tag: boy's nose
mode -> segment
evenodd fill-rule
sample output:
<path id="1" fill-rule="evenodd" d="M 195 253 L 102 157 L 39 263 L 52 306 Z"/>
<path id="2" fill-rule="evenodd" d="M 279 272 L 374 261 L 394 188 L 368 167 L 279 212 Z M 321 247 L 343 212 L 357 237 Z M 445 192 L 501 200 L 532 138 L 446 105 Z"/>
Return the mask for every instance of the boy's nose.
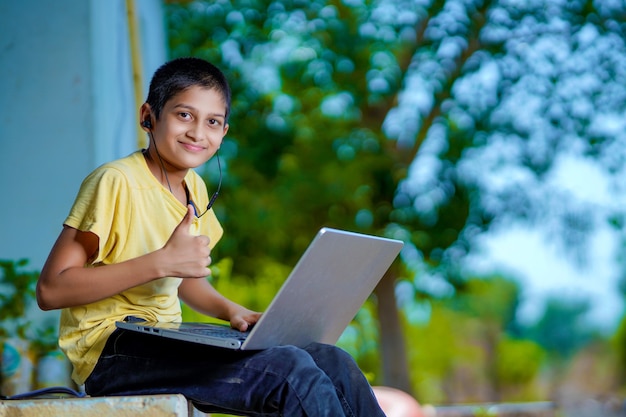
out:
<path id="1" fill-rule="evenodd" d="M 200 141 L 204 139 L 204 136 L 203 127 L 201 123 L 195 123 L 190 128 L 187 135 L 195 141 Z"/>

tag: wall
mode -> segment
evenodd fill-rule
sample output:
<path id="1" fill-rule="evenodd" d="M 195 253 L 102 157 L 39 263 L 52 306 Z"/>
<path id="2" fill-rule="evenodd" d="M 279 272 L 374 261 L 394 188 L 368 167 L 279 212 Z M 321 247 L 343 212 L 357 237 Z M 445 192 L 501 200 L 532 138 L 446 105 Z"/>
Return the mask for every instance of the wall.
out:
<path id="1" fill-rule="evenodd" d="M 52 1 L 22 0 L 0 2 L 0 259 L 29 259 L 32 269 L 40 269 L 60 230 L 82 180 L 94 168 L 104 162 L 127 154 L 137 148 L 138 105 L 134 102 L 126 4 L 125 0 L 60 0 Z M 135 3 L 140 25 L 141 51 L 144 74 L 144 93 L 150 75 L 166 58 L 163 10 L 160 0 L 139 0 Z"/>

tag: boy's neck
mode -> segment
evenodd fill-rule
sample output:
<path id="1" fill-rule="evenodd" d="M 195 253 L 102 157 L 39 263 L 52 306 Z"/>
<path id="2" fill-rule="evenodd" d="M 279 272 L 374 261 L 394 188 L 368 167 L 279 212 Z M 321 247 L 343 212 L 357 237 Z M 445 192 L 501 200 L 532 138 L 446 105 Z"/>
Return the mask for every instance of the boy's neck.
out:
<path id="1" fill-rule="evenodd" d="M 178 171 L 168 170 L 168 165 L 150 148 L 142 150 L 143 155 L 149 169 L 153 176 L 183 204 L 187 206 L 187 197 L 184 180 L 184 179 L 188 171 Z"/>

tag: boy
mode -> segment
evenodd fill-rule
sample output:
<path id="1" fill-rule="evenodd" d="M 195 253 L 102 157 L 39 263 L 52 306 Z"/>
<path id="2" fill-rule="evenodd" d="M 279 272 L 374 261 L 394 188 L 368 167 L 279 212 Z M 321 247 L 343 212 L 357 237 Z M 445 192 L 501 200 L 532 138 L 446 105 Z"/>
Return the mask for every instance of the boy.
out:
<path id="1" fill-rule="evenodd" d="M 291 346 L 282 346 L 254 352 L 236 351 L 159 338 L 116 329 L 115 321 L 132 318 L 173 322 L 181 320 L 179 298 L 198 311 L 230 322 L 231 326 L 242 331 L 257 322 L 260 315 L 221 296 L 205 278 L 210 274 L 210 251 L 221 237 L 222 229 L 210 206 L 205 184 L 192 169 L 208 161 L 216 152 L 229 128 L 230 90 L 224 75 L 212 64 L 196 58 L 182 58 L 165 63 L 153 75 L 147 100 L 140 108 L 140 123 L 151 139 L 148 148 L 99 167 L 84 180 L 72 209 L 42 271 L 37 288 L 37 300 L 43 310 L 62 308 L 59 343 L 73 365 L 73 379 L 91 395 L 114 395 L 182 393 L 202 411 L 244 415 L 331 416 L 384 416 L 366 380 L 350 356 L 334 346 L 315 344 L 302 349 Z"/>

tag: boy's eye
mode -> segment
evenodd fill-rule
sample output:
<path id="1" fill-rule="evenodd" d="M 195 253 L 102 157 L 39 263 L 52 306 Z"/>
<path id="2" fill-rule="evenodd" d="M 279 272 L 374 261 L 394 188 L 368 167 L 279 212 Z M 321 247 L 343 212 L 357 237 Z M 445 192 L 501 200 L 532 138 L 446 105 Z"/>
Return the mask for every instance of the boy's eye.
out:
<path id="1" fill-rule="evenodd" d="M 214 126 L 220 125 L 220 121 L 215 119 L 209 119 L 208 122 L 209 125 Z"/>
<path id="2" fill-rule="evenodd" d="M 187 112 L 182 112 L 178 114 L 180 115 L 180 116 L 185 119 L 188 119 L 192 116 Z"/>

